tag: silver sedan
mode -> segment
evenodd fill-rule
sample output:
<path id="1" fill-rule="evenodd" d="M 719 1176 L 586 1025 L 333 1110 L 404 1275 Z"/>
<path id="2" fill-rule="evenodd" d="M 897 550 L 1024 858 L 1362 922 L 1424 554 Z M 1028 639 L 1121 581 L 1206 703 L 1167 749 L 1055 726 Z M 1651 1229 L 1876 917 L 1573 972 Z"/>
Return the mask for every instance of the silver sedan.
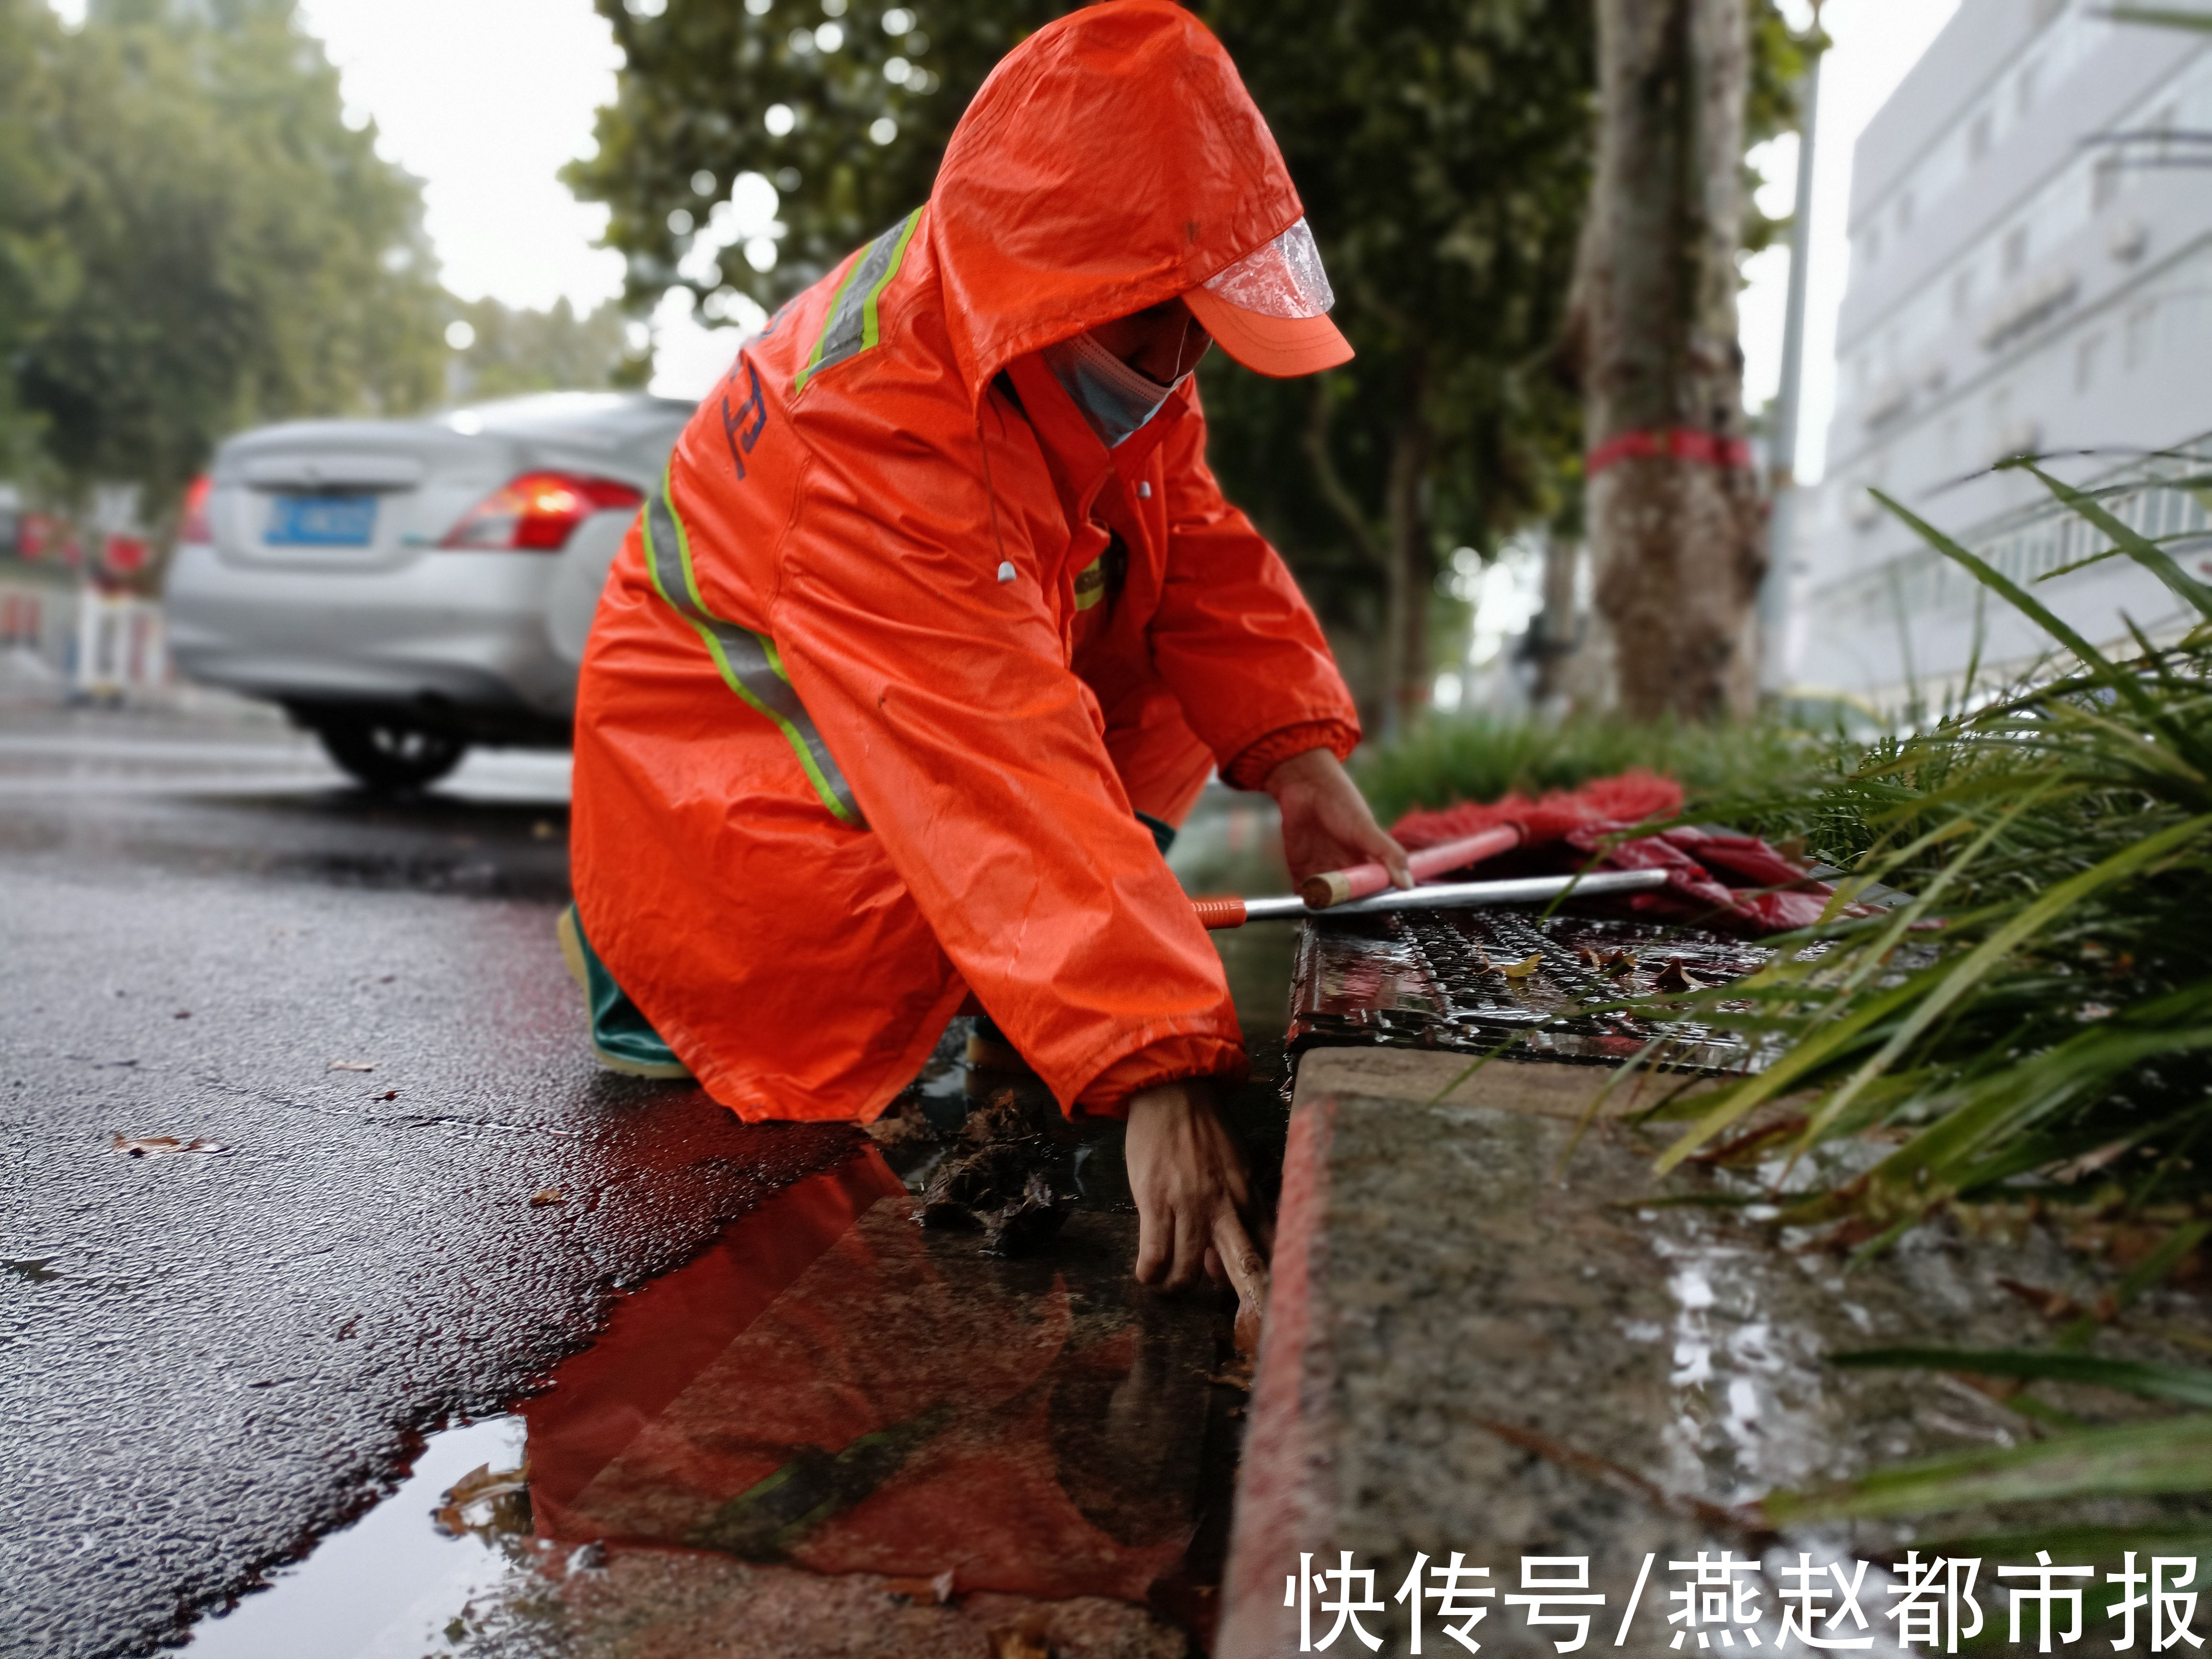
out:
<path id="1" fill-rule="evenodd" d="M 375 789 L 418 788 L 449 771 L 473 743 L 556 747 L 568 743 L 578 665 L 605 573 L 691 410 L 690 404 L 632 393 L 567 392 L 521 397 L 419 420 L 297 422 L 246 433 L 225 443 L 191 496 L 164 596 L 173 660 L 192 679 L 281 703 L 349 773 Z"/>

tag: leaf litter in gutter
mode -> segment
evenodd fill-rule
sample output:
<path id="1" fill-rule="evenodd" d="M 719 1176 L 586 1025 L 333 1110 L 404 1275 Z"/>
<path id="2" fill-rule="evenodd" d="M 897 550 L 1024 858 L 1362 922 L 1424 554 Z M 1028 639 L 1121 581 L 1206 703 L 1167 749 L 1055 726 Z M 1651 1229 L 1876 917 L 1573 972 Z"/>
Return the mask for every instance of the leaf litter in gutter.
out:
<path id="1" fill-rule="evenodd" d="M 226 1146 L 203 1139 L 196 1138 L 187 1140 L 165 1136 L 129 1138 L 112 1131 L 111 1150 L 136 1158 L 181 1154 L 220 1155 L 229 1150 Z"/>

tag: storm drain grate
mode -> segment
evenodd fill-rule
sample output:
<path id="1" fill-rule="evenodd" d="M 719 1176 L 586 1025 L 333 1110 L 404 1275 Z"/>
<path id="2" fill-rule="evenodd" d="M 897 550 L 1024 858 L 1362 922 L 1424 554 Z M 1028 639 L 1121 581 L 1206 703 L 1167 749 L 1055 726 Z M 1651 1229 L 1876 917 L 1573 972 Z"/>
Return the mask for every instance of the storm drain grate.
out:
<path id="1" fill-rule="evenodd" d="M 1383 1045 L 1486 1053 L 1511 1040 L 1516 1053 L 1617 1065 L 1663 1037 L 1665 1049 L 1653 1057 L 1671 1068 L 1740 1071 L 1753 1064 L 1753 1050 L 1742 1037 L 1705 1021 L 1668 1015 L 1668 990 L 1726 984 L 1758 970 L 1773 954 L 1759 945 L 1697 928 L 1570 915 L 1539 916 L 1504 908 L 1410 912 L 1304 921 L 1294 973 L 1288 1047 Z"/>

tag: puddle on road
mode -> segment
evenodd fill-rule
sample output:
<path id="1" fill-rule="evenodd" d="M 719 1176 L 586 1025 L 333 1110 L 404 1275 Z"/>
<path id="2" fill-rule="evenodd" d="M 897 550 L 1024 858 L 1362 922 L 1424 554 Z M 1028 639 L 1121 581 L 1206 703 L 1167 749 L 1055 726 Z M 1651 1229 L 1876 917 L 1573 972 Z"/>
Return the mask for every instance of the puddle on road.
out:
<path id="1" fill-rule="evenodd" d="M 887 1632 L 871 1651 L 930 1653 L 1030 1622 L 1065 1655 L 1173 1655 L 1210 1631 L 1226 1533 L 1243 1389 L 1217 1378 L 1231 1355 L 1228 1310 L 1213 1297 L 1163 1297 L 1130 1281 L 1134 1216 L 1085 1207 L 1034 1253 L 1011 1260 L 985 1255 L 976 1233 L 916 1225 L 917 1195 L 871 1144 L 843 1165 L 799 1182 L 734 1225 L 704 1255 L 623 1299 L 597 1343 L 563 1364 L 515 1415 L 435 1435 L 397 1494 L 194 1638 L 201 1659 L 380 1659 L 600 1652 L 611 1621 L 629 1641 L 705 1654 L 688 1630 L 703 1592 L 732 1638 L 750 1625 L 848 1620 L 852 1598 Z M 526 1471 L 527 1487 L 434 1518 L 477 1472 Z M 811 1653 L 811 1640 L 729 1649 Z"/>
<path id="2" fill-rule="evenodd" d="M 515 1415 L 434 1435 L 397 1493 L 192 1638 L 195 1659 L 558 1659 L 602 1653 L 967 1655 L 1048 1651 L 1066 1659 L 1174 1659 L 1211 1635 L 1245 1399 L 1233 1365 L 1229 1298 L 1151 1293 L 1130 1280 L 1136 1236 L 1115 1132 L 1079 1139 L 1036 1095 L 957 1062 L 963 1021 L 884 1130 L 842 1167 L 800 1181 L 738 1223 L 697 1260 L 622 1298 L 597 1343 L 563 1364 Z M 1017 1258 L 987 1255 L 980 1232 L 917 1225 L 914 1218 L 931 1175 L 987 1138 L 1048 1164 L 1075 1202 L 1058 1231 Z M 1294 929 L 1217 935 L 1254 1052 L 1255 1080 L 1230 1103 L 1265 1188 L 1278 1176 L 1284 1118 L 1279 1070 Z M 1272 824 L 1237 802 L 1197 842 L 1192 883 L 1270 891 Z M 470 1507 L 457 1536 L 432 1518 L 465 1476 L 526 1469 L 527 1489 Z"/>
<path id="3" fill-rule="evenodd" d="M 432 1518 L 447 1491 L 476 1468 L 513 1469 L 522 1461 L 525 1421 L 511 1415 L 461 1426 L 432 1436 L 398 1490 L 353 1525 L 328 1537 L 306 1561 L 272 1573 L 270 1589 L 246 1597 L 229 1613 L 198 1624 L 189 1647 L 195 1659 L 410 1659 L 453 1648 L 453 1620 L 477 1599 L 496 1595 L 517 1573 L 514 1540 L 487 1526 L 457 1538 L 441 1532 Z"/>

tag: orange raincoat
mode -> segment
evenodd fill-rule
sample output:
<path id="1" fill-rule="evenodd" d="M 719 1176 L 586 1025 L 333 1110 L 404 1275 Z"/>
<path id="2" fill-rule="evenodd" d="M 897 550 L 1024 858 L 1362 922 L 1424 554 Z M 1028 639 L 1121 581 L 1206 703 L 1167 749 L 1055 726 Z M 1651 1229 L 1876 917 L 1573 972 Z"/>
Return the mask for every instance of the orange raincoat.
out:
<path id="1" fill-rule="evenodd" d="M 1291 753 L 1356 742 L 1356 714 L 1316 623 L 1280 560 L 1215 484 L 1194 381 L 1110 452 L 1036 355 L 1043 346 L 1176 297 L 1285 231 L 1303 212 L 1275 144 L 1218 40 L 1170 0 L 1108 0 L 1040 29 L 997 67 L 955 131 L 930 201 L 783 307 L 702 403 L 609 577 L 583 666 L 576 722 L 573 872 L 580 918 L 602 962 L 703 1086 L 747 1119 L 872 1119 L 913 1077 L 970 990 L 1070 1111 L 1117 1112 L 1131 1091 L 1182 1077 L 1243 1074 L 1243 1048 L 1219 961 L 1137 813 L 1178 822 L 1214 767 L 1247 787 Z"/>

